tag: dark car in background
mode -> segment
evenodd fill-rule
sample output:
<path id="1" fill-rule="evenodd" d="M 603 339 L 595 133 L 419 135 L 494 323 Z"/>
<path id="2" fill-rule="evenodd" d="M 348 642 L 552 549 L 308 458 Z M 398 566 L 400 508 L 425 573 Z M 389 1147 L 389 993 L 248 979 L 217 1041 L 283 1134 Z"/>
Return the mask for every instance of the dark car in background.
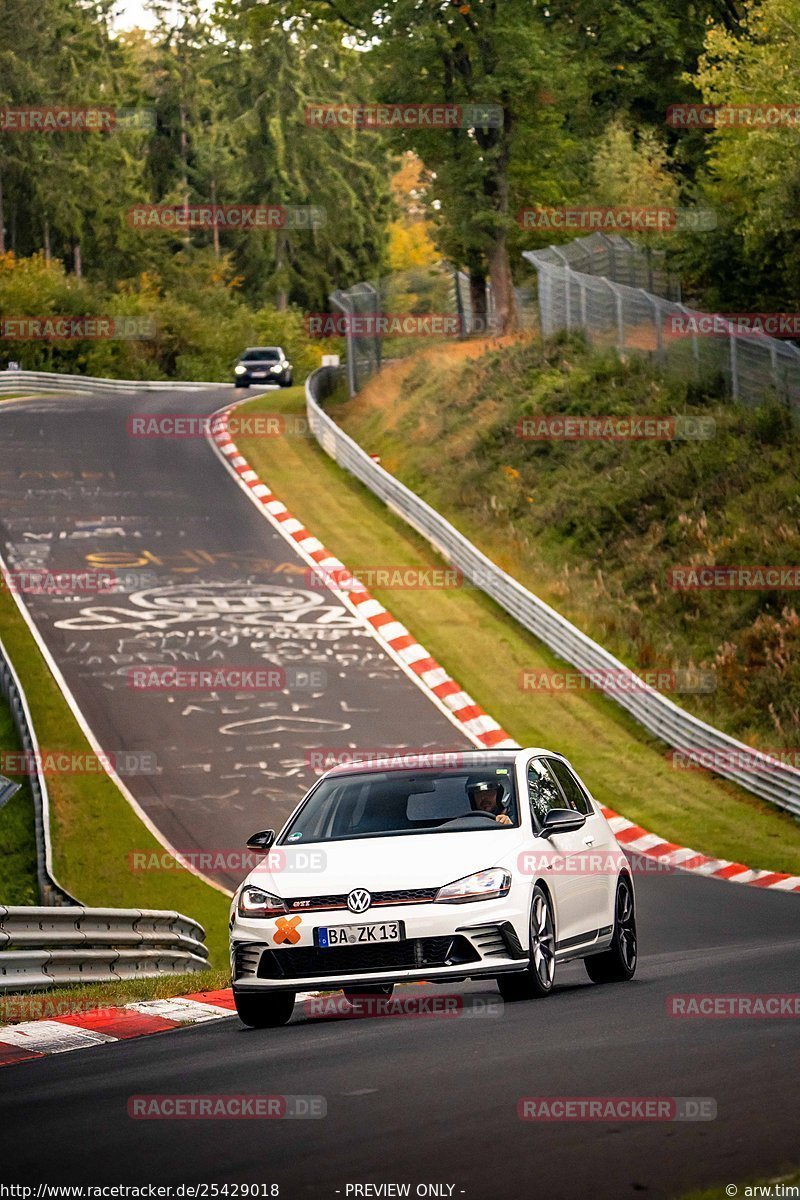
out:
<path id="1" fill-rule="evenodd" d="M 292 366 L 281 346 L 251 347 L 244 350 L 237 360 L 234 369 L 234 382 L 236 387 L 248 387 L 251 383 L 258 384 L 275 383 L 285 387 L 292 386 Z"/>

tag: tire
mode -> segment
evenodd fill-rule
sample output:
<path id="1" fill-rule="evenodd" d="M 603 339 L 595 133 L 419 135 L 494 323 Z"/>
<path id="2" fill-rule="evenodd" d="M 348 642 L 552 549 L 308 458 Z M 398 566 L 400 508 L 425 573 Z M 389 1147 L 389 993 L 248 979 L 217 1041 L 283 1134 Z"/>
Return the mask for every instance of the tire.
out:
<path id="1" fill-rule="evenodd" d="M 286 387 L 292 387 L 292 377 L 291 375 L 283 380 L 281 386 Z"/>
<path id="2" fill-rule="evenodd" d="M 291 1017 L 295 1001 L 295 992 L 282 992 L 270 994 L 246 993 L 237 992 L 234 988 L 234 1000 L 237 1013 L 243 1024 L 252 1028 L 267 1028 L 285 1025 Z"/>
<path id="3" fill-rule="evenodd" d="M 623 876 L 618 882 L 615 900 L 615 922 L 613 939 L 610 948 L 603 953 L 585 958 L 584 963 L 587 973 L 592 981 L 599 984 L 630 981 L 635 975 L 638 959 L 634 897 L 630 881 Z"/>
<path id="4" fill-rule="evenodd" d="M 545 890 L 538 883 L 533 890 L 530 920 L 530 963 L 524 972 L 499 976 L 497 980 L 499 990 L 503 999 L 511 1002 L 541 998 L 550 994 L 553 988 L 555 968 L 555 925 L 551 900 Z"/>

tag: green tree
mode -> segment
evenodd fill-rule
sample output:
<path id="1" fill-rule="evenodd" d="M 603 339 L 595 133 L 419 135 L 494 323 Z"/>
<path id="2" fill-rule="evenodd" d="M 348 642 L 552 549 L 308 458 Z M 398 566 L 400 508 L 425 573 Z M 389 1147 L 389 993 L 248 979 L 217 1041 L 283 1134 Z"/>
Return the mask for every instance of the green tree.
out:
<path id="1" fill-rule="evenodd" d="M 714 254 L 696 264 L 698 277 L 714 304 L 796 310 L 800 297 L 800 166 L 797 125 L 754 126 L 720 127 L 705 134 L 709 145 L 707 194 L 724 219 L 714 246 Z M 740 26 L 734 32 L 719 24 L 710 29 L 694 81 L 706 103 L 713 105 L 797 105 L 797 65 L 800 60 L 800 0 L 764 0 L 763 4 L 749 3 Z"/>

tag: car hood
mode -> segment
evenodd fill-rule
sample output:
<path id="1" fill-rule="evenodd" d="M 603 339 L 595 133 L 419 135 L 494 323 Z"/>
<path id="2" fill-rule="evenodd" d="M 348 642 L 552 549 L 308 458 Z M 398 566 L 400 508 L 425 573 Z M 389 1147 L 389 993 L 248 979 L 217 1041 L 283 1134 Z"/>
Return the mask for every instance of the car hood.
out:
<path id="1" fill-rule="evenodd" d="M 354 888 L 362 887 L 370 891 L 440 887 L 479 870 L 501 865 L 512 869 L 517 855 L 526 843 L 523 830 L 513 829 L 371 838 L 310 844 L 303 846 L 280 845 L 250 873 L 246 882 L 252 883 L 281 897 L 303 898 L 322 895 L 345 894 Z"/>

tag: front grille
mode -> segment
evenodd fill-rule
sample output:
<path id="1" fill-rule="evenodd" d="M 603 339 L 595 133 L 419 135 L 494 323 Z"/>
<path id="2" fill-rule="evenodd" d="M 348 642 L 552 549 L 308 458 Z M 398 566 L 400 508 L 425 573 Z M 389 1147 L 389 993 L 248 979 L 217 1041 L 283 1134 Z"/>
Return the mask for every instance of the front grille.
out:
<path id="1" fill-rule="evenodd" d="M 262 955 L 257 977 L 272 979 L 334 977 L 361 973 L 458 965 L 479 961 L 480 957 L 464 936 L 446 936 L 403 940 L 399 942 L 372 945 L 336 946 L 323 949 L 316 947 L 299 947 L 277 951 L 269 950 Z"/>
<path id="2" fill-rule="evenodd" d="M 432 902 L 440 889 L 434 888 L 391 890 L 380 891 L 371 893 L 372 899 L 371 907 Z M 284 903 L 289 911 L 313 911 L 347 909 L 347 894 L 331 894 L 319 896 L 287 899 Z"/>

